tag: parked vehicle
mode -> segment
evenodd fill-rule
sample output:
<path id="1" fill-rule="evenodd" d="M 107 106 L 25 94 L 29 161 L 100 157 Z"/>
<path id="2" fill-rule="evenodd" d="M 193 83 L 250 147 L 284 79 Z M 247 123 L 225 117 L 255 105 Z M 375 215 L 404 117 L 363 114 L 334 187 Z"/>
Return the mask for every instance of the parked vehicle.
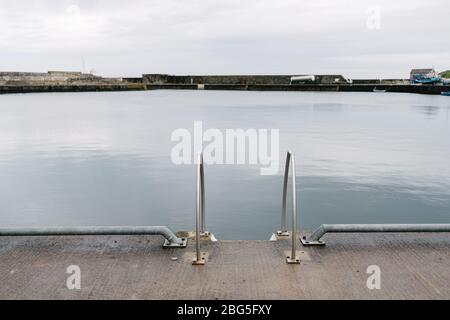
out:
<path id="1" fill-rule="evenodd" d="M 434 77 L 430 78 L 422 78 L 416 79 L 415 78 L 414 83 L 423 84 L 435 84 L 441 82 L 441 78 L 437 77 Z"/>
<path id="2" fill-rule="evenodd" d="M 315 76 L 313 75 L 308 75 L 304 76 L 292 76 L 290 80 L 291 82 L 291 84 L 298 83 L 310 83 L 315 81 Z"/>

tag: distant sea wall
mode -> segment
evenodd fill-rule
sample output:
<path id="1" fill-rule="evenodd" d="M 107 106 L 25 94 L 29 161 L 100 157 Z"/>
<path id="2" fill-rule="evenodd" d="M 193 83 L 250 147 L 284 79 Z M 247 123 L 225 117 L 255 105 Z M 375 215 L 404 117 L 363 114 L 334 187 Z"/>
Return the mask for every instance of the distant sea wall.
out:
<path id="1" fill-rule="evenodd" d="M 346 92 L 372 92 L 375 90 L 385 90 L 388 92 L 409 93 L 426 94 L 440 94 L 444 91 L 450 91 L 450 85 L 420 85 L 410 84 L 409 79 L 355 79 L 350 81 L 341 75 L 315 75 L 314 80 L 299 84 L 291 83 L 291 77 L 294 75 L 181 75 L 153 74 L 144 74 L 142 78 L 144 84 L 150 89 L 167 89 L 208 90 L 237 90 L 260 91 L 323 91 Z"/>
<path id="2" fill-rule="evenodd" d="M 410 84 L 408 79 L 355 79 L 350 81 L 341 75 L 315 75 L 313 80 L 302 83 L 291 83 L 291 75 L 179 75 L 157 74 L 145 74 L 141 77 L 115 78 L 100 77 L 89 73 L 57 71 L 50 71 L 46 73 L 9 72 L 0 72 L 0 93 L 55 92 L 106 91 L 148 90 L 161 89 L 196 90 L 237 90 L 260 91 L 323 91 L 346 92 L 371 92 L 375 89 L 390 92 L 428 94 L 439 94 L 444 91 L 450 91 L 450 85 L 418 85 Z"/>
<path id="3" fill-rule="evenodd" d="M 273 85 L 269 84 L 265 85 L 246 85 L 208 84 L 204 85 L 176 84 L 152 84 L 146 86 L 149 90 L 153 89 L 182 90 L 230 90 L 253 91 L 306 91 L 329 92 L 372 92 L 375 90 L 386 90 L 386 92 L 399 93 L 405 93 L 428 94 L 439 95 L 445 91 L 450 91 L 450 85 L 382 85 L 368 84 L 345 84 L 340 85 L 326 84 L 303 84 L 281 85 Z"/>
<path id="4" fill-rule="evenodd" d="M 199 84 L 212 85 L 287 85 L 291 83 L 291 75 L 178 75 L 156 74 L 144 74 L 142 77 L 144 84 L 176 84 L 195 85 Z M 316 75 L 315 80 L 311 83 L 318 84 L 327 84 L 331 83 L 338 84 L 343 84 L 348 82 L 342 75 Z"/>
<path id="5" fill-rule="evenodd" d="M 144 90 L 147 88 L 142 84 L 142 80 L 139 82 L 131 82 L 121 78 L 107 78 L 101 77 L 88 73 L 60 71 L 50 71 L 46 73 L 16 72 L 0 72 L 0 93 L 17 93 L 40 92 L 56 92 L 89 91 L 107 91 L 140 90 Z"/>

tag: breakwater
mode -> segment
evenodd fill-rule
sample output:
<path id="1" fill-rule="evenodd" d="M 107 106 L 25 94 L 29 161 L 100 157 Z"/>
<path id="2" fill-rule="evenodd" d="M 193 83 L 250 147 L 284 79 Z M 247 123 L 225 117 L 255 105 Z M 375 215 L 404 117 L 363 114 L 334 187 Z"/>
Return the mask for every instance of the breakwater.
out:
<path id="1" fill-rule="evenodd" d="M 398 93 L 439 94 L 444 91 L 450 91 L 450 85 L 422 85 L 410 84 L 408 79 L 347 79 L 341 75 L 315 75 L 314 80 L 301 83 L 291 83 L 291 75 L 179 75 L 157 74 L 144 74 L 140 77 L 118 78 L 107 78 L 79 72 L 70 72 L 50 71 L 46 73 L 0 72 L 0 93 L 55 92 L 104 91 L 149 90 L 161 89 L 210 90 L 238 90 L 261 91 L 311 91 L 354 92 L 371 92 L 375 89 Z"/>
<path id="2" fill-rule="evenodd" d="M 146 89 L 174 89 L 179 90 L 183 89 L 192 90 L 237 90 L 260 91 L 306 91 L 339 92 L 373 92 L 374 89 L 382 90 L 386 90 L 386 92 L 401 93 L 432 94 L 438 95 L 445 91 L 450 91 L 450 85 L 383 85 L 367 84 L 342 84 L 338 85 L 334 84 L 307 84 L 277 85 L 273 84 L 247 85 L 217 84 L 194 85 L 188 84 L 147 84 Z"/>
<path id="3" fill-rule="evenodd" d="M 143 85 L 129 84 L 109 84 L 105 85 L 93 84 L 84 84 L 80 85 L 31 85 L 9 86 L 4 86 L 0 85 L 0 94 L 15 93 L 27 93 L 50 92 L 82 92 L 105 91 L 121 91 L 140 90 L 144 90 L 147 88 Z"/>
<path id="4" fill-rule="evenodd" d="M 188 75 L 182 76 L 159 74 L 144 74 L 142 78 L 144 83 L 148 89 L 177 89 L 200 90 L 238 90 L 261 91 L 325 91 L 340 92 L 373 92 L 375 89 L 389 92 L 427 94 L 441 94 L 441 92 L 450 90 L 450 85 L 418 85 L 410 84 L 408 79 L 359 79 L 351 80 L 347 79 L 341 75 L 315 75 L 314 80 L 299 84 L 291 83 L 291 79 L 292 75 L 198 75 L 192 76 Z"/>
<path id="5" fill-rule="evenodd" d="M 172 84 L 195 85 L 199 84 L 212 85 L 237 85 L 241 86 L 252 85 L 290 85 L 292 75 L 178 75 L 156 74 L 144 74 L 142 77 L 144 84 Z M 315 75 L 313 83 L 316 84 L 344 84 L 349 81 L 341 75 Z"/>
<path id="6" fill-rule="evenodd" d="M 133 81 L 122 78 L 108 78 L 96 76 L 88 73 L 58 71 L 50 71 L 46 73 L 20 72 L 0 72 L 0 94 L 5 93 L 20 93 L 43 92 L 70 92 L 93 91 L 113 91 L 136 90 L 144 90 L 146 88 L 141 81 Z"/>

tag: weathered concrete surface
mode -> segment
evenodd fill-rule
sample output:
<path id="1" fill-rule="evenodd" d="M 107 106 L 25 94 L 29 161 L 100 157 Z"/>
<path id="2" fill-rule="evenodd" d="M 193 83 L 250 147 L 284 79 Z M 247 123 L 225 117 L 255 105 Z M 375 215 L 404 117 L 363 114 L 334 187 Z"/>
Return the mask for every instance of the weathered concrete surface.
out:
<path id="1" fill-rule="evenodd" d="M 107 78 L 98 76 L 88 73 L 58 71 L 50 71 L 46 73 L 20 72 L 0 72 L 0 86 L 27 86 L 40 85 L 44 86 L 71 85 L 77 85 L 94 84 L 98 85 L 113 84 L 121 84 L 125 82 L 123 78 Z"/>
<path id="2" fill-rule="evenodd" d="M 149 84 L 176 84 L 195 85 L 199 84 L 214 85 L 287 85 L 291 83 L 291 77 L 294 75 L 179 75 L 157 74 L 144 74 L 142 77 L 144 83 Z M 344 84 L 348 81 L 341 75 L 315 75 L 314 84 Z"/>
<path id="3" fill-rule="evenodd" d="M 89 91 L 113 91 L 136 90 L 143 90 L 147 89 L 142 83 L 132 78 L 107 78 L 93 75 L 89 73 L 73 72 L 66 72 L 50 71 L 46 73 L 8 72 L 0 72 L 0 94 L 11 93 L 46 92 L 66 92 Z"/>
<path id="4" fill-rule="evenodd" d="M 25 93 L 53 92 L 85 92 L 108 91 L 126 91 L 145 90 L 147 89 L 145 85 L 133 83 L 127 84 L 106 84 L 100 85 L 96 84 L 88 85 L 90 84 L 78 85 L 28 85 L 0 86 L 0 94 Z"/>
<path id="5" fill-rule="evenodd" d="M 0 238 L 0 299 L 319 299 L 407 299 L 450 299 L 450 239 L 448 234 L 331 234 L 326 236 L 327 246 L 320 248 L 299 246 L 301 265 L 286 265 L 285 256 L 290 249 L 288 240 L 274 242 L 264 241 L 234 241 L 204 242 L 202 249 L 208 256 L 206 266 L 192 266 L 190 262 L 194 255 L 194 241 L 185 249 L 161 249 L 162 238 L 156 236 L 104 237 L 54 237 Z M 81 269 L 81 291 L 66 289 L 66 268 L 70 265 L 78 265 Z M 366 270 L 369 265 L 378 265 L 381 269 L 381 290 L 369 290 L 366 285 L 367 277 Z M 175 262 L 171 257 L 179 257 Z"/>

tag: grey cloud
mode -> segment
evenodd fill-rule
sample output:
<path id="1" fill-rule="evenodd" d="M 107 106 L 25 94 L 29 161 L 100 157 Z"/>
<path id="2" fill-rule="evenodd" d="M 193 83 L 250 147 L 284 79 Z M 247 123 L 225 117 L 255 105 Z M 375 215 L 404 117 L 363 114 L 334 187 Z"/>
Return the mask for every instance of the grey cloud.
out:
<path id="1" fill-rule="evenodd" d="M 450 44 L 448 40 L 447 23 L 450 4 L 447 0 L 418 1 L 414 0 L 328 0 L 316 1 L 220 0 L 216 1 L 180 0 L 148 1 L 89 0 L 67 1 L 56 0 L 10 1 L 0 0 L 0 70 L 39 71 L 54 69 L 80 70 L 84 59 L 87 69 L 94 69 L 102 75 L 137 75 L 148 72 L 199 73 L 342 73 L 350 77 L 406 77 L 409 68 L 434 66 L 438 69 L 450 68 Z M 366 28 L 367 8 L 377 5 L 381 10 L 381 30 L 370 30 Z"/>

